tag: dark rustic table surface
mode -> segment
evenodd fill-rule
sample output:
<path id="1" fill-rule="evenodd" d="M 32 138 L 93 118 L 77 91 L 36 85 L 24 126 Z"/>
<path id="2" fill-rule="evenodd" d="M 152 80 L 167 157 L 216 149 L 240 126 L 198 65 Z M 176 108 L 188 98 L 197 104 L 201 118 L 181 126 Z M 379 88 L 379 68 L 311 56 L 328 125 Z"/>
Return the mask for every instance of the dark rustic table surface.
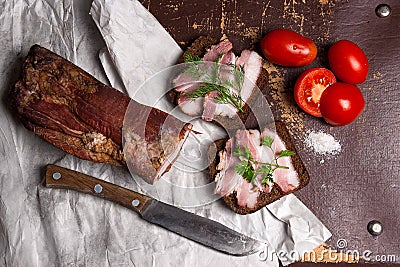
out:
<path id="1" fill-rule="evenodd" d="M 378 261 L 377 255 L 397 255 L 397 261 L 400 265 L 400 162 L 399 158 L 400 102 L 400 73 L 399 69 L 400 51 L 400 2 L 396 0 L 381 1 L 371 0 L 332 1 L 328 0 L 242 1 L 212 0 L 200 1 L 176 0 L 160 1 L 142 0 L 143 5 L 148 8 L 180 45 L 184 48 L 200 35 L 210 35 L 217 38 L 227 37 L 233 42 L 235 53 L 248 48 L 259 49 L 258 43 L 264 34 L 276 28 L 284 28 L 296 31 L 314 40 L 319 49 L 318 57 L 310 66 L 299 68 L 285 68 L 273 65 L 269 66 L 270 80 L 267 97 L 270 102 L 275 118 L 286 123 L 311 176 L 311 181 L 308 186 L 296 194 L 332 232 L 333 236 L 327 243 L 333 249 L 337 248 L 337 240 L 346 240 L 347 249 L 372 252 L 371 259 Z M 320 66 L 327 67 L 327 48 L 339 39 L 348 39 L 358 44 L 365 52 L 369 59 L 370 69 L 367 81 L 359 86 L 366 100 L 365 112 L 352 124 L 341 127 L 331 127 L 322 120 L 306 115 L 296 106 L 293 96 L 293 85 L 299 74 L 307 68 Z M 331 133 L 342 145 L 341 153 L 331 158 L 323 158 L 315 154 L 304 146 L 304 137 L 309 130 Z M 371 236 L 367 230 L 367 223 L 372 220 L 379 220 L 383 226 L 383 233 L 377 237 Z M 377 16 L 375 7 L 384 3 L 391 7 L 391 15 L 383 18 Z"/>

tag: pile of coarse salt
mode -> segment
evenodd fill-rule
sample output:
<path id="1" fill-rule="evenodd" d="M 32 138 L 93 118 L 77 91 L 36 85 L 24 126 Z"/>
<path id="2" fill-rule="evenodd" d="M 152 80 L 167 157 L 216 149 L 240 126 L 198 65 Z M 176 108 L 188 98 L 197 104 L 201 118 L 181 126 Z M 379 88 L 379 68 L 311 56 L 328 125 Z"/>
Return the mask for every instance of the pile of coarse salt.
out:
<path id="1" fill-rule="evenodd" d="M 323 132 L 321 131 L 317 132 L 313 131 L 308 131 L 304 141 L 306 146 L 310 148 L 316 153 L 322 155 L 334 155 L 338 154 L 341 150 L 341 146 L 339 142 L 331 135 Z M 321 159 L 321 163 L 325 162 Z"/>

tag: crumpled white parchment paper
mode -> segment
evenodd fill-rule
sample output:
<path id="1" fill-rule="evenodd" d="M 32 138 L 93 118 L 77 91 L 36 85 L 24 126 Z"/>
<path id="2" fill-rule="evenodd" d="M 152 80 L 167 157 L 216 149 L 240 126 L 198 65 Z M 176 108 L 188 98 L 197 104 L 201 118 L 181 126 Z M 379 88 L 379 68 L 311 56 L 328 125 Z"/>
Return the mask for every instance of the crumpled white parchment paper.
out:
<path id="1" fill-rule="evenodd" d="M 107 49 L 100 50 L 100 59 L 113 86 L 124 88 L 131 97 L 140 102 L 145 103 L 154 96 L 154 91 L 141 91 L 139 95 L 137 91 L 140 85 L 160 70 L 175 64 L 182 53 L 181 49 L 168 33 L 146 9 L 137 1 L 113 1 L 95 0 L 92 5 L 91 14 L 106 43 Z M 233 213 L 217 203 L 200 208 L 190 210 L 196 213 L 220 222 L 236 230 L 258 239 L 265 241 L 275 251 L 283 250 L 287 252 L 296 251 L 300 254 L 314 248 L 330 237 L 330 233 L 314 215 L 294 196 L 294 195 L 290 195 L 254 214 L 242 216 Z M 283 264 L 287 264 L 295 260 L 282 257 Z"/>
<path id="2" fill-rule="evenodd" d="M 135 213 L 113 203 L 87 195 L 71 191 L 45 188 L 41 184 L 44 166 L 50 163 L 55 163 L 117 184 L 132 189 L 137 189 L 130 175 L 125 169 L 84 161 L 68 155 L 42 140 L 24 127 L 8 106 L 9 102 L 7 98 L 8 91 L 18 78 L 23 59 L 32 45 L 36 43 L 48 48 L 70 60 L 104 82 L 106 78 L 96 54 L 104 43 L 89 14 L 90 2 L 74 0 L 65 0 L 54 2 L 43 0 L 9 1 L 0 0 L 3 11 L 0 15 L 1 26 L 0 79 L 2 95 L 0 125 L 0 266 L 203 266 L 277 266 L 277 258 L 268 258 L 264 263 L 257 254 L 248 257 L 238 258 L 222 254 L 204 247 L 144 221 Z M 251 228 L 256 228 L 260 232 L 273 230 L 275 234 L 267 239 L 271 246 L 278 249 L 283 248 L 288 250 L 299 247 L 308 236 L 307 228 L 315 229 L 313 242 L 319 242 L 328 237 L 329 233 L 317 220 L 310 220 L 308 210 L 303 207 L 301 213 L 287 213 L 292 207 L 277 208 L 281 205 L 299 208 L 297 199 L 291 196 L 292 201 L 280 201 L 273 204 L 276 208 L 274 214 L 287 223 L 276 220 L 266 223 L 262 221 L 264 217 L 254 220 Z M 108 2 L 99 11 L 107 30 L 107 10 L 113 5 L 120 6 L 127 5 L 125 12 L 132 11 L 130 15 L 145 18 L 149 14 L 135 1 Z M 148 25 L 143 21 L 128 30 L 138 29 L 140 25 L 143 31 L 148 30 Z M 118 23 L 118 16 L 123 15 L 118 13 L 110 23 Z M 145 75 L 152 74 L 154 70 L 150 68 L 144 71 Z M 147 21 L 155 26 L 159 27 L 157 21 Z M 199 212 L 206 216 L 208 211 L 204 209 Z M 139 9 L 137 14 L 132 9 L 132 5 Z M 292 239 L 296 242 L 286 242 Z M 237 225 L 239 229 L 244 227 Z"/>

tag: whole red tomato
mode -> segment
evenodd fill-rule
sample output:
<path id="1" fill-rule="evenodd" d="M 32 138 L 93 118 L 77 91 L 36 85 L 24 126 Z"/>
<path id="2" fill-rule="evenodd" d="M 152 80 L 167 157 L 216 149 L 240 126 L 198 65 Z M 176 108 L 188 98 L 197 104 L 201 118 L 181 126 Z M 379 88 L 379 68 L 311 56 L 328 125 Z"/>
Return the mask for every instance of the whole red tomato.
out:
<path id="1" fill-rule="evenodd" d="M 368 74 L 369 67 L 368 60 L 365 54 L 360 47 L 356 44 L 350 41 L 346 40 L 342 40 L 333 44 L 333 46 L 329 49 L 328 54 L 328 58 L 330 66 L 333 72 L 337 77 L 341 81 L 352 84 L 359 84 L 364 82 Z"/>
<path id="2" fill-rule="evenodd" d="M 312 40 L 305 37 L 293 31 L 285 29 L 276 29 L 266 34 L 261 41 L 260 45 L 262 52 L 267 59 L 272 62 L 284 66 L 304 66 L 312 62 L 316 58 L 317 54 L 317 48 L 315 44 Z"/>
<path id="3" fill-rule="evenodd" d="M 312 68 L 307 70 L 300 75 L 297 80 L 294 89 L 294 95 L 296 103 L 307 113 L 314 116 L 318 117 L 322 117 L 320 110 L 320 101 L 321 95 L 326 88 L 337 81 L 333 73 L 329 70 L 325 68 Z"/>
<path id="4" fill-rule="evenodd" d="M 329 124 L 336 126 L 345 125 L 350 123 L 354 121 L 362 112 L 365 106 L 365 102 L 362 94 L 360 90 L 354 85 L 338 82 L 336 82 L 325 89 L 321 96 L 320 101 L 320 110 L 323 117 Z"/>

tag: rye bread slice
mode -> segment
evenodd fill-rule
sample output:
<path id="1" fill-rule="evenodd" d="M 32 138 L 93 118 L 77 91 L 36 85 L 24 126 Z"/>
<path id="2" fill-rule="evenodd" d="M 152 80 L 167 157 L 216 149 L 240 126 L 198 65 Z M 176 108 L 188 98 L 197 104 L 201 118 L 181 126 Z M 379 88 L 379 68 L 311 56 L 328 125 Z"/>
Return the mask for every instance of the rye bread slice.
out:
<path id="1" fill-rule="evenodd" d="M 219 41 L 214 38 L 210 36 L 201 36 L 196 39 L 193 42 L 185 51 L 180 59 L 179 58 L 179 63 L 183 63 L 184 59 L 187 55 L 196 56 L 202 58 L 211 46 L 219 43 Z M 242 125 L 238 125 L 238 121 L 233 120 L 228 117 L 218 115 L 214 117 L 213 123 L 228 129 L 238 129 L 242 127 Z M 245 124 L 247 120 L 251 113 L 251 105 L 256 99 L 259 94 L 253 93 L 249 98 L 245 104 L 243 108 L 244 112 L 237 112 L 238 116 L 241 121 L 239 124 L 243 123 Z M 261 92 L 265 93 L 267 86 L 269 76 L 268 72 L 264 67 L 265 64 L 262 64 L 261 72 L 256 82 L 257 87 L 261 90 Z M 170 101 L 176 105 L 178 105 L 177 101 L 179 95 L 175 90 L 170 90 L 168 94 Z M 245 126 L 248 127 L 248 125 Z"/>
<path id="2" fill-rule="evenodd" d="M 276 131 L 278 135 L 284 143 L 287 150 L 294 151 L 295 155 L 291 156 L 292 163 L 298 174 L 299 180 L 299 186 L 293 190 L 286 192 L 282 191 L 277 184 L 274 184 L 270 193 L 261 192 L 258 197 L 258 201 L 254 208 L 243 207 L 238 205 L 236 192 L 223 196 L 223 199 L 229 208 L 230 208 L 236 213 L 244 215 L 255 212 L 286 195 L 305 187 L 309 181 L 309 175 L 301 159 L 296 150 L 295 146 L 285 125 L 283 122 L 277 121 L 275 124 Z M 214 181 L 214 178 L 217 173 L 216 167 L 219 162 L 218 152 L 223 150 L 228 139 L 220 139 L 215 142 L 215 145 L 210 147 L 209 157 L 215 158 L 214 159 L 209 166 L 209 172 L 210 176 Z M 215 147 L 217 148 L 217 152 L 215 155 Z"/>

